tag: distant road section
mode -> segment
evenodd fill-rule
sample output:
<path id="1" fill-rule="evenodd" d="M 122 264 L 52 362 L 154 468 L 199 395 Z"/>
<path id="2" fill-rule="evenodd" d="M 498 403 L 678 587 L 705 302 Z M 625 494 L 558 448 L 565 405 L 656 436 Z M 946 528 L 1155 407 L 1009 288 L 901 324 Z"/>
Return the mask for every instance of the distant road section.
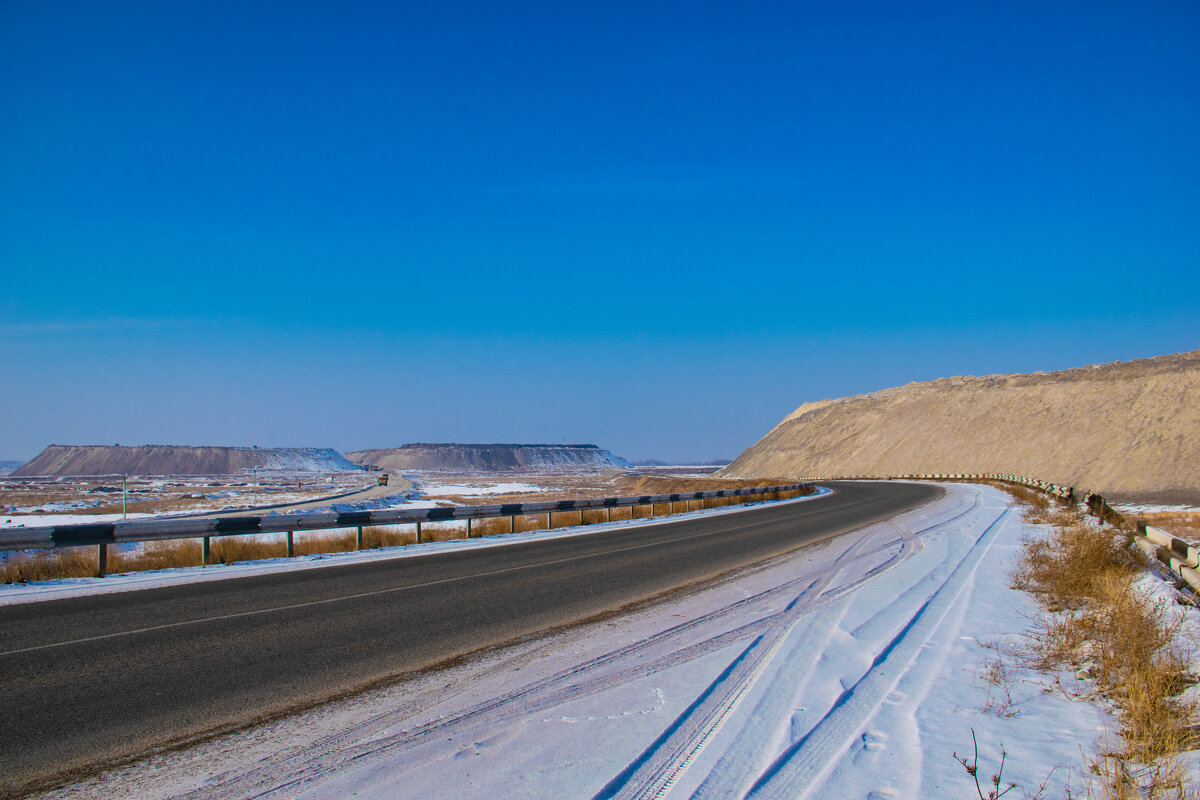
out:
<path id="1" fill-rule="evenodd" d="M 10 794 L 188 738 L 242 725 L 432 667 L 480 649 L 594 617 L 888 518 L 936 498 L 942 490 L 930 485 L 844 482 L 829 497 L 643 526 L 414 557 L 5 607 L 0 620 L 0 669 L 7 693 L 0 715 L 0 793 Z"/>

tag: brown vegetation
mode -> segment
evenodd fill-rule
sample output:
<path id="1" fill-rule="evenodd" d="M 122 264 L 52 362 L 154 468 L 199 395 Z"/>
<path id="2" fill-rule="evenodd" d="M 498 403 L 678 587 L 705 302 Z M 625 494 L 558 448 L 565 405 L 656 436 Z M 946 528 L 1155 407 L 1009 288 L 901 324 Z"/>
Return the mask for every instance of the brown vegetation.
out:
<path id="1" fill-rule="evenodd" d="M 1053 526 L 1048 537 L 1027 539 L 1011 578 L 1013 587 L 1032 593 L 1043 610 L 1028 633 L 1029 663 L 1036 669 L 1050 671 L 1068 667 L 1081 669 L 1095 681 L 1095 689 L 1117 708 L 1122 744 L 1101 756 L 1093 771 L 1105 779 L 1105 798 L 1186 796 L 1186 774 L 1173 761 L 1178 754 L 1199 745 L 1194 733 L 1198 710 L 1179 696 L 1196 678 L 1187 672 L 1188 656 L 1167 608 L 1142 596 L 1132 586 L 1144 564 L 1138 552 L 1130 548 L 1131 531 L 1099 526 L 1074 512 L 1044 501 L 1045 496 L 1023 489 L 1009 490 L 1026 504 L 1026 518 Z M 1142 764 L 1153 780 L 1139 780 L 1129 765 Z"/>
<path id="2" fill-rule="evenodd" d="M 0 582 L 11 583 L 94 576 L 97 572 L 97 552 L 95 547 L 73 547 L 47 551 L 35 551 L 28 553 L 13 553 L 0 563 Z"/>

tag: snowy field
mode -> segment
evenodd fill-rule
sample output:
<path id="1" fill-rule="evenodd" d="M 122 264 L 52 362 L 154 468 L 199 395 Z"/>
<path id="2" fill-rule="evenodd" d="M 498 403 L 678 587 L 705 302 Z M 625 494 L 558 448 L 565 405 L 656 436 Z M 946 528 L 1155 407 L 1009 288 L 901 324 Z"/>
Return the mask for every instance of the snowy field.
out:
<path id="1" fill-rule="evenodd" d="M 549 489 L 540 485 L 523 482 L 487 482 L 453 483 L 440 484 L 432 483 L 419 485 L 419 490 L 422 496 L 448 496 L 483 497 L 506 494 L 531 493 L 553 491 L 558 489 Z"/>
<path id="2" fill-rule="evenodd" d="M 1196 513 L 1200 512 L 1200 506 L 1175 504 L 1171 505 L 1157 504 L 1113 504 L 1113 509 L 1124 515 L 1131 515 L 1157 513 L 1168 513 L 1177 514 Z"/>
<path id="3" fill-rule="evenodd" d="M 1007 753 L 1002 780 L 1018 784 L 1011 797 L 1032 796 L 1044 785 L 1050 798 L 1087 788 L 1084 761 L 1117 727 L 1103 709 L 1082 699 L 1088 687 L 1069 673 L 1053 679 L 1024 671 L 1008 655 L 1037 609 L 1027 595 L 1008 588 L 1007 572 L 1023 536 L 1037 530 L 1023 523 L 1007 495 L 989 487 L 951 484 L 944 498 L 926 507 L 619 616 L 494 651 L 470 662 L 179 751 L 154 757 L 43 797 L 336 798 L 454 797 L 775 798 L 930 798 L 975 796 L 974 782 L 952 754 L 971 756 L 973 731 L 979 745 L 979 773 L 986 778 L 999 769 L 1002 747 Z M 502 546 L 507 536 L 431 546 Z"/>

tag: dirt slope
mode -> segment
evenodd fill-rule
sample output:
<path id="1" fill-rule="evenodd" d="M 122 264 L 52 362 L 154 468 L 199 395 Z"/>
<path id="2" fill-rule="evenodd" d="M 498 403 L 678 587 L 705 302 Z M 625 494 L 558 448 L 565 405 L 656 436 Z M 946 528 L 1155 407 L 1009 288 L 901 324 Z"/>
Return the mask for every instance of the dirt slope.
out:
<path id="1" fill-rule="evenodd" d="M 944 378 L 850 397 L 803 404 L 721 472 L 720 476 L 798 478 L 841 475 L 884 475 L 913 472 L 1009 472 L 1092 489 L 1120 499 L 1200 502 L 1200 350 L 1186 353 L 1044 373 Z"/>
<path id="2" fill-rule="evenodd" d="M 13 476 L 78 476 L 123 474 L 146 475 L 227 475 L 252 469 L 301 472 L 353 470 L 357 467 L 334 450 L 326 448 L 271 448 L 151 445 L 137 446 L 92 446 L 50 445 L 36 457 L 14 472 Z"/>
<path id="3" fill-rule="evenodd" d="M 594 445 L 414 443 L 397 448 L 371 449 L 347 453 L 347 458 L 358 464 L 371 464 L 387 470 L 417 469 L 474 472 L 524 472 L 528 473 L 587 470 L 594 471 L 614 467 L 629 467 L 628 462 Z"/>

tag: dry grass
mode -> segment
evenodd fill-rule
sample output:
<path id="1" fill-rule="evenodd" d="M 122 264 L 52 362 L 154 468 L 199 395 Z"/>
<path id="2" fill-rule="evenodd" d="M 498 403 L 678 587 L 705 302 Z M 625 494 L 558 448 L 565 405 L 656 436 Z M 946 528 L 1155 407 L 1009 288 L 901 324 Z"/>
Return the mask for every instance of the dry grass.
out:
<path id="1" fill-rule="evenodd" d="M 1132 586 L 1143 564 L 1139 553 L 1129 547 L 1130 533 L 1111 527 L 1100 528 L 1076 514 L 1033 503 L 1027 517 L 1054 520 L 1052 531 L 1047 537 L 1026 540 L 1012 576 L 1012 586 L 1032 593 L 1046 613 L 1039 615 L 1027 636 L 1030 665 L 1043 671 L 1086 665 L 1095 681 L 1096 690 L 1116 706 L 1122 742 L 1092 765 L 1092 774 L 1102 780 L 1102 797 L 1194 797 L 1175 761 L 1177 755 L 1200 745 L 1194 732 L 1200 710 L 1182 700 L 1180 694 L 1196 679 L 1187 672 L 1189 655 L 1167 608 L 1140 595 Z"/>
<path id="2" fill-rule="evenodd" d="M 477 519 L 472 521 L 471 533 L 473 537 L 478 537 L 509 533 L 511 524 L 511 532 L 516 532 L 525 529 L 517 527 L 518 518 L 506 517 L 499 518 Z M 540 529 L 540 526 L 527 529 L 531 530 Z"/>
<path id="3" fill-rule="evenodd" d="M 0 579 L 5 584 L 66 578 L 95 576 L 97 572 L 97 551 L 95 547 L 74 547 L 48 551 L 32 551 L 13 553 L 1 563 Z"/>
<path id="4" fill-rule="evenodd" d="M 113 572 L 123 572 L 188 567 L 200 564 L 201 558 L 201 546 L 199 540 L 176 540 L 145 543 L 140 553 L 126 553 L 110 550 L 108 561 L 109 570 Z"/>
<path id="5" fill-rule="evenodd" d="M 1128 548 L 1128 535 L 1111 528 L 1099 529 L 1080 518 L 1076 517 L 1055 525 L 1052 535 L 1046 538 L 1034 538 L 1023 541 L 1021 557 L 1011 577 L 1014 587 L 1034 594 L 1042 606 L 1050 611 L 1079 608 L 1098 598 L 1098 583 L 1114 575 L 1133 577 L 1140 565 Z"/>

